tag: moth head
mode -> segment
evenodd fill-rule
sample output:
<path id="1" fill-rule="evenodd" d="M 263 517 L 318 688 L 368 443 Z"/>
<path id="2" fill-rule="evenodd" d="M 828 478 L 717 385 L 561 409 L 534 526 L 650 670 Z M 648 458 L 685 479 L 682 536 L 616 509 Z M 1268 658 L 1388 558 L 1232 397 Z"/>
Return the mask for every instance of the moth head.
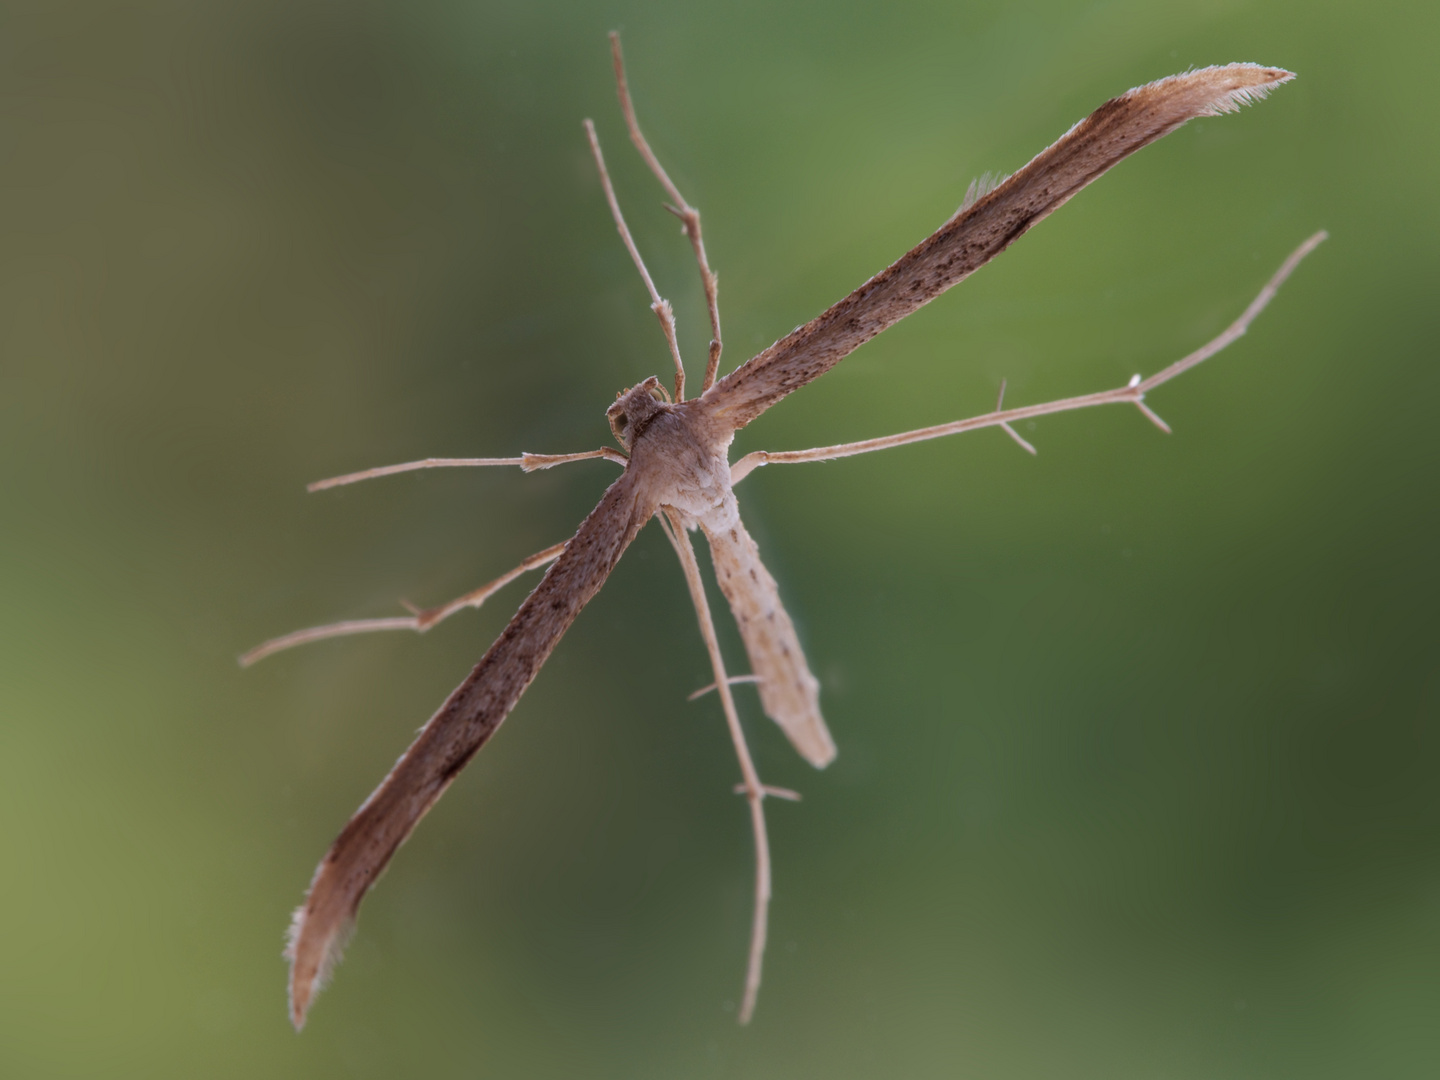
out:
<path id="1" fill-rule="evenodd" d="M 628 452 L 636 439 L 659 413 L 665 410 L 671 400 L 668 393 L 653 375 L 629 390 L 618 392 L 616 402 L 609 407 L 607 415 L 613 434 L 620 446 Z"/>

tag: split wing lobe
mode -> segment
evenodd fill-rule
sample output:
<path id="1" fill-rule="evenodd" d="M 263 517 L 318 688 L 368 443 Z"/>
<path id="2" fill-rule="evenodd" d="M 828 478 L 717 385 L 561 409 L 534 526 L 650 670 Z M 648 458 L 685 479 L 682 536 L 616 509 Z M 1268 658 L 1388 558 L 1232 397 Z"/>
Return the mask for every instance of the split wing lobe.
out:
<path id="1" fill-rule="evenodd" d="M 582 608 L 595 595 L 655 507 L 642 504 L 632 475 L 629 471 L 613 484 L 477 666 L 430 720 L 384 780 L 349 821 L 317 869 L 304 904 L 295 913 L 286 954 L 292 965 L 290 988 L 291 1018 L 297 1029 L 302 1026 L 310 1003 L 339 958 L 361 901 L 412 829 L 503 721 Z"/>
<path id="2" fill-rule="evenodd" d="M 744 426 L 792 391 L 825 373 L 854 349 L 968 276 L 1080 190 L 1125 157 L 1174 130 L 1191 118 L 1233 111 L 1293 77 L 1287 70 L 1233 63 L 1177 75 L 1134 89 L 1102 105 L 1019 171 L 963 209 L 926 240 L 861 287 L 715 384 L 702 399 L 735 430 Z"/>

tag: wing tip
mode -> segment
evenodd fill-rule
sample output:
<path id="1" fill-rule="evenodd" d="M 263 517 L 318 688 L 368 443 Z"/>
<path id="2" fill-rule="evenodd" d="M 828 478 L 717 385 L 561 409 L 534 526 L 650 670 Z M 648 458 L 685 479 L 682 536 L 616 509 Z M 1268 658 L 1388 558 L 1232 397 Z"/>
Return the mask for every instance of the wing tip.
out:
<path id="1" fill-rule="evenodd" d="M 795 749 L 816 769 L 824 769 L 834 761 L 838 755 L 838 749 L 824 722 L 817 714 L 813 717 L 806 717 L 801 724 L 781 723 L 782 727 Z"/>
<path id="2" fill-rule="evenodd" d="M 1123 95 L 1122 100 L 1143 97 L 1166 99 L 1174 97 L 1189 99 L 1193 116 L 1216 116 L 1237 111 L 1244 106 L 1262 100 L 1275 88 L 1294 79 L 1295 73 L 1283 68 L 1265 66 L 1249 62 L 1240 62 L 1224 65 L 1213 65 L 1170 76 L 1136 88 Z"/>
<path id="3" fill-rule="evenodd" d="M 806 754 L 811 765 L 817 769 L 824 769 L 838 757 L 838 749 L 831 743 L 820 753 L 814 755 Z"/>
<path id="4" fill-rule="evenodd" d="M 306 903 L 295 909 L 286 936 L 286 947 L 282 956 L 290 963 L 289 1002 L 290 1019 L 297 1033 L 303 1029 L 310 1006 L 318 993 L 325 988 L 335 968 L 343 957 L 344 949 L 353 933 L 355 924 L 353 918 L 345 918 L 332 925 L 327 932 L 317 934 L 312 927 Z"/>

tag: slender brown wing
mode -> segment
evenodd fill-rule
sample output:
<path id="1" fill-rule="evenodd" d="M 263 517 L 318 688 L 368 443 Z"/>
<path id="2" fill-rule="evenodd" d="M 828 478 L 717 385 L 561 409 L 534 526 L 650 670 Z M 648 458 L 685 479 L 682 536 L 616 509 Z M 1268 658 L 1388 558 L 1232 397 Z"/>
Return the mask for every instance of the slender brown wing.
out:
<path id="1" fill-rule="evenodd" d="M 781 728 L 799 753 L 816 768 L 823 768 L 836 758 L 836 748 L 818 706 L 819 683 L 810 671 L 793 624 L 779 598 L 777 584 L 761 561 L 757 546 L 738 518 L 729 530 L 706 531 L 718 583 L 728 601 L 742 637 L 753 673 L 758 677 L 758 687 L 763 709 Z"/>
<path id="2" fill-rule="evenodd" d="M 719 417 L 738 430 L 794 390 L 825 373 L 857 347 L 962 280 L 1121 159 L 1195 118 L 1233 111 L 1294 77 L 1288 70 L 1233 63 L 1177 75 L 1139 87 L 1104 104 L 1019 171 L 952 217 L 943 227 L 870 281 L 715 384 L 703 397 Z"/>
<path id="3" fill-rule="evenodd" d="M 595 595 L 654 508 L 643 504 L 632 473 L 627 472 L 611 487 L 481 661 L 430 720 L 384 780 L 349 821 L 316 870 L 305 902 L 295 913 L 286 954 L 291 963 L 290 998 L 292 1022 L 301 1028 L 311 1001 L 338 960 L 360 904 L 401 843 L 508 714 L 581 609 Z"/>

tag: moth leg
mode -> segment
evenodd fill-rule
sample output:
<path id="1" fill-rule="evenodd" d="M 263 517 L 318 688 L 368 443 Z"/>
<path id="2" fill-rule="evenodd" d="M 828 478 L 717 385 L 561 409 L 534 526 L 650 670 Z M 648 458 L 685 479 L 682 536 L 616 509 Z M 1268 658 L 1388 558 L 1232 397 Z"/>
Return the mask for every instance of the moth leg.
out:
<path id="1" fill-rule="evenodd" d="M 665 531 L 679 558 L 697 615 L 700 631 L 710 657 L 716 684 L 743 778 L 741 787 L 750 809 L 756 856 L 756 877 L 751 939 L 744 991 L 738 1018 L 741 1024 L 747 1024 L 752 1017 L 761 980 L 768 924 L 768 908 L 771 895 L 771 865 L 763 802 L 769 791 L 761 782 L 747 746 L 735 706 L 694 550 L 684 525 L 671 511 L 664 511 L 660 521 L 669 520 Z"/>
<path id="2" fill-rule="evenodd" d="M 731 481 L 737 483 L 757 467 L 774 463 L 795 463 L 832 460 L 989 427 L 1002 427 L 1026 449 L 1035 452 L 1011 427 L 1012 423 L 1045 415 L 1107 404 L 1130 404 L 1168 434 L 1169 426 L 1144 403 L 1146 394 L 1214 355 L 1245 334 L 1250 325 L 1275 296 L 1279 288 L 1306 256 L 1329 236 L 1323 230 L 1310 237 L 1289 256 L 1242 313 L 1229 327 L 1198 349 L 1144 380 L 1137 374 L 1125 386 L 1106 391 L 1017 408 L 1002 409 L 1003 397 L 992 412 L 958 421 L 862 441 L 798 451 L 757 451 L 746 455 L 731 466 Z"/>
<path id="3" fill-rule="evenodd" d="M 682 221 L 684 230 L 690 241 L 696 257 L 705 294 L 712 331 L 705 377 L 701 389 L 702 394 L 712 386 L 716 379 L 723 346 L 718 308 L 718 281 L 708 262 L 702 236 L 699 211 L 687 202 L 656 157 L 640 130 L 629 92 L 618 31 L 609 34 L 619 98 L 631 141 L 672 201 L 665 207 Z"/>
<path id="4" fill-rule="evenodd" d="M 669 302 L 660 296 L 626 225 L 605 164 L 593 121 L 587 118 L 583 122 L 605 195 L 618 231 L 652 298 L 651 310 L 656 314 L 670 350 L 676 370 L 674 400 L 683 401 L 685 373 L 677 342 L 673 309 Z"/>
<path id="5" fill-rule="evenodd" d="M 569 454 L 549 455 L 525 453 L 519 457 L 505 458 L 434 458 L 373 468 L 313 482 L 307 485 L 307 491 L 312 493 L 358 482 L 407 472 L 435 468 L 489 466 L 520 466 L 525 473 L 550 468 L 560 464 L 602 458 L 625 466 L 629 459 L 619 451 L 606 446 L 596 450 Z"/>
<path id="6" fill-rule="evenodd" d="M 422 610 L 411 608 L 411 615 L 366 619 L 348 620 L 300 630 L 267 641 L 238 657 L 240 666 L 247 667 L 272 654 L 300 645 L 336 637 L 368 632 L 391 630 L 411 630 L 421 634 L 463 608 L 478 608 L 495 592 L 524 573 L 545 565 L 559 556 L 567 546 L 567 541 L 552 546 L 528 557 L 513 569 L 475 590 L 436 607 Z"/>
<path id="7" fill-rule="evenodd" d="M 998 424 L 1006 434 L 1023 449 L 1034 456 L 1038 453 L 1034 446 L 1017 433 L 1007 421 Z M 1004 396 L 1007 386 L 1007 380 L 1002 377 L 994 410 L 998 413 L 1002 409 Z"/>
<path id="8" fill-rule="evenodd" d="M 766 796 L 797 802 L 802 801 L 802 796 L 794 790 L 771 785 L 763 785 L 762 789 Z M 741 783 L 735 785 L 733 789 L 735 794 L 746 794 L 745 784 Z"/>
<path id="9" fill-rule="evenodd" d="M 760 676 L 753 674 L 730 676 L 728 680 L 731 686 L 743 684 L 755 684 L 761 681 Z M 715 690 L 717 684 L 713 682 L 688 695 L 686 700 L 692 702 Z"/>

